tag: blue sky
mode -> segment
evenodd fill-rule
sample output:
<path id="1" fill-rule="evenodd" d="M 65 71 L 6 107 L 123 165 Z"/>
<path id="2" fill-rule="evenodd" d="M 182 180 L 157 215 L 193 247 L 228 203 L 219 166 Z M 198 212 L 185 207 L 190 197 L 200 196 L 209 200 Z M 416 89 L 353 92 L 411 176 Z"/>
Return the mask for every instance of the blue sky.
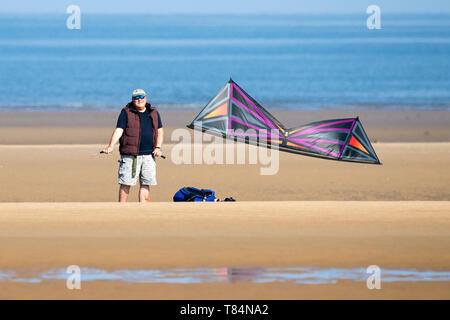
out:
<path id="1" fill-rule="evenodd" d="M 375 4 L 381 7 L 382 12 L 411 13 L 450 13 L 450 0 L 444 0 L 318 0 L 219 0 L 131 0 L 123 1 L 97 0 L 17 0 L 13 1 L 3 1 L 0 12 L 29 13 L 42 13 L 46 12 L 59 13 L 65 13 L 65 9 L 72 4 L 79 5 L 83 13 L 212 13 L 357 13 L 364 12 L 368 5 Z"/>

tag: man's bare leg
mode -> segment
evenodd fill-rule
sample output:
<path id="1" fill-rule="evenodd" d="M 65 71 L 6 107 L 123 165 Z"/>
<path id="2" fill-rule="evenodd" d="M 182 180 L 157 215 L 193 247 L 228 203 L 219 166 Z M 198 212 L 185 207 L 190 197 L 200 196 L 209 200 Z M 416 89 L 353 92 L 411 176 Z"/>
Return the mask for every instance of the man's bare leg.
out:
<path id="1" fill-rule="evenodd" d="M 119 202 L 127 202 L 128 197 L 130 188 L 130 186 L 121 184 L 119 190 Z"/>
<path id="2" fill-rule="evenodd" d="M 150 201 L 149 196 L 149 186 L 147 185 L 142 185 L 140 186 L 139 195 L 139 202 L 148 202 Z"/>

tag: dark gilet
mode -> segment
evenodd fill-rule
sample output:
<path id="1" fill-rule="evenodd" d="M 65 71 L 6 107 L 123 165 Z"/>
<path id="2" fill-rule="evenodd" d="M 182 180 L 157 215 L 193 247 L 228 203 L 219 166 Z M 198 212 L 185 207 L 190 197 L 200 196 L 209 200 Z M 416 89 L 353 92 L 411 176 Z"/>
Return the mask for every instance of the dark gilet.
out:
<path id="1" fill-rule="evenodd" d="M 140 124 L 139 111 L 137 110 L 132 102 L 130 102 L 123 108 L 127 115 L 127 126 L 119 141 L 120 145 L 119 150 L 121 155 L 130 155 L 137 156 L 139 152 L 140 140 Z M 158 114 L 156 108 L 152 107 L 149 103 L 146 103 L 146 108 L 152 120 L 153 132 L 152 131 L 153 141 L 153 146 L 156 146 L 156 142 L 158 131 Z"/>

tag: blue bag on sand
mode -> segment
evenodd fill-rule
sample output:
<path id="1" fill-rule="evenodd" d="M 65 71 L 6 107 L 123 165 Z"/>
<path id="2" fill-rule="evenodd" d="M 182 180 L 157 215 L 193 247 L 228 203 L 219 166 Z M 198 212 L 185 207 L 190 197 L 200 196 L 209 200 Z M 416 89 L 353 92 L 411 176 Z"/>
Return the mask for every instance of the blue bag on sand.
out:
<path id="1" fill-rule="evenodd" d="M 216 201 L 215 196 L 215 192 L 211 190 L 205 189 L 199 189 L 192 187 L 183 187 L 185 188 L 181 188 L 178 192 L 176 192 L 173 198 L 174 202 L 187 202 L 185 201 L 194 202 L 212 202 Z"/>

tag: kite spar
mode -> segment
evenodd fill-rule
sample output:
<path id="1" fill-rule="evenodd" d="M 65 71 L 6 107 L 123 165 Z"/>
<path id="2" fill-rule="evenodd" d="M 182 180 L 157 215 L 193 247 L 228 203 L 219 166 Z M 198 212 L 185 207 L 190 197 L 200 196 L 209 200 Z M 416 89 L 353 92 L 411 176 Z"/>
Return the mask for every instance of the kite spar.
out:
<path id="1" fill-rule="evenodd" d="M 188 127 L 192 129 L 199 130 L 244 142 L 251 144 L 262 145 L 278 144 L 279 150 L 299 154 L 327 159 L 376 164 L 381 164 L 368 138 L 358 117 L 354 118 L 339 119 L 320 121 L 288 129 L 231 79 L 202 110 Z"/>

